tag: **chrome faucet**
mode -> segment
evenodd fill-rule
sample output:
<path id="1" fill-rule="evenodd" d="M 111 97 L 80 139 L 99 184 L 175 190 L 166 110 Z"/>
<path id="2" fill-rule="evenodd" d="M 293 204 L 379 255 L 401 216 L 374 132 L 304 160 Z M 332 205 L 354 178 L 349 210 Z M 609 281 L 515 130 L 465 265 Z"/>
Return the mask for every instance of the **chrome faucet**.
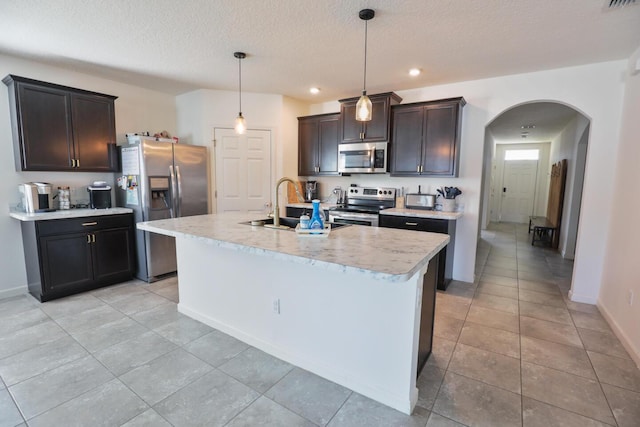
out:
<path id="1" fill-rule="evenodd" d="M 302 196 L 298 187 L 298 183 L 290 178 L 286 177 L 282 177 L 277 181 L 275 189 L 275 204 L 273 217 L 274 219 L 274 227 L 280 227 L 279 205 L 278 196 L 279 187 L 282 183 L 286 181 L 291 182 L 294 186 L 297 197 L 300 202 L 304 202 L 304 198 Z"/>

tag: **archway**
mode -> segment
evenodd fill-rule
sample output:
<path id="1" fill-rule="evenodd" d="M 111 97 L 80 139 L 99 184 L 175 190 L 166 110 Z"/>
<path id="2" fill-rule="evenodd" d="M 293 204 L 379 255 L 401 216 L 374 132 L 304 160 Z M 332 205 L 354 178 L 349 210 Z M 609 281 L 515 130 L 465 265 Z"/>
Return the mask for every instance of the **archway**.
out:
<path id="1" fill-rule="evenodd" d="M 559 251 L 563 258 L 574 259 L 576 242 L 579 231 L 579 217 L 590 129 L 590 118 L 574 107 L 558 101 L 538 100 L 515 105 L 505 110 L 494 118 L 485 128 L 484 153 L 478 233 L 487 228 L 490 222 L 500 222 L 503 212 L 496 212 L 501 206 L 504 188 L 501 173 L 504 160 L 496 157 L 497 153 L 504 153 L 507 149 L 534 148 L 548 146 L 547 152 L 540 150 L 542 154 L 536 173 L 544 175 L 536 183 L 534 200 L 532 204 L 531 214 L 540 215 L 546 213 L 546 203 L 548 192 L 548 166 L 562 159 L 567 159 L 568 166 L 560 236 Z"/>

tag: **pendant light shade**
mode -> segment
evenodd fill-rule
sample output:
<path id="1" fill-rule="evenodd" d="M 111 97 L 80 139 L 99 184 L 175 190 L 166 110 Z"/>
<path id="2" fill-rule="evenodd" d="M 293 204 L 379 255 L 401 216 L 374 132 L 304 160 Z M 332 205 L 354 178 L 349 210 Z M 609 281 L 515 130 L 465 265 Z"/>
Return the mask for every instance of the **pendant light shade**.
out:
<path id="1" fill-rule="evenodd" d="M 239 112 L 238 116 L 235 120 L 235 124 L 234 129 L 237 134 L 244 134 L 246 130 L 246 122 L 242 114 L 242 108 L 241 103 L 242 99 L 241 96 L 242 92 L 241 87 L 242 89 L 241 82 L 241 65 L 242 59 L 246 58 L 246 54 L 243 52 L 234 52 L 234 57 L 238 58 L 239 70 Z"/>
<path id="2" fill-rule="evenodd" d="M 372 103 L 366 93 L 366 81 L 367 59 L 367 22 L 375 16 L 374 10 L 370 9 L 364 9 L 359 12 L 360 19 L 365 21 L 365 34 L 364 57 L 364 69 L 363 88 L 362 95 L 356 105 L 356 121 L 370 121 L 372 118 Z"/>

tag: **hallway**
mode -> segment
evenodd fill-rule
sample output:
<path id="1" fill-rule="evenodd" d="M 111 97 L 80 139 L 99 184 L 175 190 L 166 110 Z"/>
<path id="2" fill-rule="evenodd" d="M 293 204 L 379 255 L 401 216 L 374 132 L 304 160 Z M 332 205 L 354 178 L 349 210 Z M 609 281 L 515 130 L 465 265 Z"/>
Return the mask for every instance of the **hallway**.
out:
<path id="1" fill-rule="evenodd" d="M 421 405 L 433 411 L 429 425 L 454 425 L 433 423 L 436 413 L 468 426 L 596 426 L 605 425 L 640 426 L 640 373 L 595 306 L 571 302 L 566 296 L 570 287 L 573 262 L 562 259 L 558 253 L 546 248 L 532 247 L 526 225 L 501 223 L 491 225 L 482 235 L 478 249 L 476 269 L 477 284 L 453 283 L 445 293 L 439 293 L 437 298 L 434 353 L 428 363 L 428 374 L 420 376 Z"/>

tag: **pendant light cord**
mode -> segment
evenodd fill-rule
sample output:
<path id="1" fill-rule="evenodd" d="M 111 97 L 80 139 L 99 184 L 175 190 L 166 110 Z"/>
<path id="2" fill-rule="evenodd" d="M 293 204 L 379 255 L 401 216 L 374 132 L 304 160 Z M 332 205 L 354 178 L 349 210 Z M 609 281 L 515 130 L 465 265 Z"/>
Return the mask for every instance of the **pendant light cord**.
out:
<path id="1" fill-rule="evenodd" d="M 366 93 L 366 84 L 367 64 L 367 41 L 368 37 L 367 36 L 368 22 L 369 21 L 365 20 L 365 39 L 364 60 L 364 67 L 363 88 L 363 93 Z"/>
<path id="2" fill-rule="evenodd" d="M 239 62 L 239 110 L 240 114 L 242 112 L 241 99 L 242 86 L 241 79 L 241 66 L 242 58 L 238 58 Z"/>

